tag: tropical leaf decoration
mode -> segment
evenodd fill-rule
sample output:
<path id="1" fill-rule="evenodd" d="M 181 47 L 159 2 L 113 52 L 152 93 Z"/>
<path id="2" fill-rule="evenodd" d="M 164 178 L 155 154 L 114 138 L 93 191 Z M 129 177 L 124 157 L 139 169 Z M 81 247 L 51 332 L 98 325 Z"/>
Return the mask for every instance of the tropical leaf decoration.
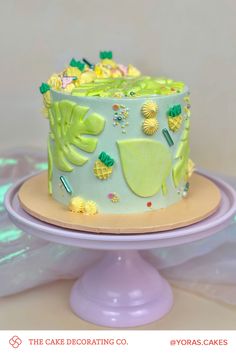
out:
<path id="1" fill-rule="evenodd" d="M 50 139 L 48 139 L 48 190 L 49 194 L 52 194 L 52 173 L 53 169 L 52 160 L 52 154 L 50 142 Z"/>
<path id="2" fill-rule="evenodd" d="M 176 153 L 175 157 L 177 161 L 173 168 L 173 180 L 176 188 L 179 184 L 184 178 L 187 179 L 188 173 L 188 162 L 190 149 L 189 146 L 189 136 L 190 120 L 188 119 L 186 120 L 185 121 L 185 128 L 183 132 L 179 146 Z"/>
<path id="3" fill-rule="evenodd" d="M 163 194 L 167 194 L 166 180 L 171 172 L 172 161 L 171 154 L 168 148 L 160 142 L 147 139 L 130 139 L 128 140 L 123 140 L 117 141 L 123 173 L 127 184 L 132 191 L 137 195 L 141 197 L 151 197 L 158 193 L 161 188 Z"/>
<path id="4" fill-rule="evenodd" d="M 70 172 L 74 169 L 74 165 L 83 166 L 89 159 L 79 152 L 76 147 L 85 152 L 91 153 L 96 150 L 97 142 L 97 138 L 91 137 L 86 137 L 83 135 L 98 135 L 103 131 L 105 124 L 105 118 L 96 113 L 87 114 L 89 110 L 89 107 L 81 106 L 68 100 L 63 100 L 61 101 L 53 102 L 49 110 L 49 119 L 51 132 L 50 136 L 53 142 L 49 147 L 49 150 L 52 155 L 53 161 L 58 169 L 62 171 Z"/>

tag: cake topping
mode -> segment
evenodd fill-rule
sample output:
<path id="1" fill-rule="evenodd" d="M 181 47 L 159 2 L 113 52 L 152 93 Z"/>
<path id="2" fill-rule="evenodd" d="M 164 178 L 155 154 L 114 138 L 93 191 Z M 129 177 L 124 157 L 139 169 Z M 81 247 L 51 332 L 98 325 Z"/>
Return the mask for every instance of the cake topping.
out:
<path id="1" fill-rule="evenodd" d="M 81 60 L 71 59 L 69 66 L 60 73 L 54 74 L 50 77 L 47 83 L 51 89 L 62 92 L 78 96 L 118 97 L 117 98 L 127 97 L 132 98 L 141 96 L 158 95 L 172 95 L 183 91 L 185 86 L 183 82 L 176 82 L 170 79 L 164 78 L 159 78 L 146 76 L 142 76 L 139 70 L 131 64 L 127 65 L 116 63 L 113 58 L 113 55 L 111 51 L 102 51 L 100 54 L 100 60 L 97 64 L 93 64 L 88 60 L 84 58 Z M 45 93 L 41 91 L 41 85 L 40 92 Z"/>

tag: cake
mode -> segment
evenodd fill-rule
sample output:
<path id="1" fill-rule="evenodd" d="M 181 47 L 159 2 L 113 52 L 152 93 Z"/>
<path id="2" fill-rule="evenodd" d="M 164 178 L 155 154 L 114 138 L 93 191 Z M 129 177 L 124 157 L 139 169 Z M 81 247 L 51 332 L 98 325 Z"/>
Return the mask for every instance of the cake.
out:
<path id="1" fill-rule="evenodd" d="M 100 61 L 94 65 L 85 59 L 81 60 L 72 59 L 67 67 L 61 72 L 53 75 L 40 86 L 44 104 L 44 115 L 49 119 L 50 131 L 48 141 L 48 192 L 55 200 L 68 208 L 68 211 L 86 215 L 142 213 L 168 207 L 186 197 L 189 189 L 189 178 L 193 170 L 193 164 L 189 157 L 190 104 L 188 87 L 184 83 L 167 78 L 144 76 L 132 65 L 117 64 L 112 57 L 112 52 L 100 52 Z"/>

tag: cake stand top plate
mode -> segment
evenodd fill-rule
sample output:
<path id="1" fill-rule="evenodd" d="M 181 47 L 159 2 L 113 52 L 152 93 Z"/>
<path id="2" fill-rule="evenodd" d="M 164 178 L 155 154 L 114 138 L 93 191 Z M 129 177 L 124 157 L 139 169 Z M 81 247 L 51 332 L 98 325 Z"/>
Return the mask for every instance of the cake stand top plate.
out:
<path id="1" fill-rule="evenodd" d="M 21 206 L 25 211 L 34 217 L 44 222 L 57 226 L 74 230 L 83 231 L 94 233 L 113 234 L 118 234 L 122 235 L 131 234 L 140 234 L 170 230 L 190 225 L 200 221 L 211 215 L 216 211 L 220 204 L 221 198 L 221 194 L 217 185 L 208 178 L 196 173 L 194 173 L 190 180 L 190 189 L 187 198 L 183 198 L 177 203 L 171 205 L 166 208 L 149 210 L 141 213 L 110 214 L 99 212 L 95 215 L 85 215 L 81 213 L 74 213 L 68 210 L 68 207 L 63 205 L 50 196 L 48 192 L 48 182 L 47 173 L 45 172 L 31 177 L 26 180 L 19 189 L 18 196 Z M 146 204 L 145 198 L 143 203 Z"/>
<path id="2" fill-rule="evenodd" d="M 215 183 L 221 192 L 221 201 L 220 205 L 215 213 L 207 218 L 192 225 L 173 230 L 149 233 L 141 234 L 124 235 L 102 234 L 73 230 L 68 229 L 52 225 L 37 219 L 25 212 L 21 207 L 17 195 L 22 184 L 30 177 L 26 177 L 15 184 L 9 189 L 5 197 L 5 205 L 11 219 L 18 227 L 31 234 L 47 240 L 53 242 L 93 249 L 105 249 L 109 250 L 126 249 L 149 249 L 157 247 L 164 247 L 186 243 L 201 239 L 223 229 L 231 222 L 236 212 L 236 192 L 232 187 L 222 180 L 209 175 L 210 174 L 200 173 Z"/>

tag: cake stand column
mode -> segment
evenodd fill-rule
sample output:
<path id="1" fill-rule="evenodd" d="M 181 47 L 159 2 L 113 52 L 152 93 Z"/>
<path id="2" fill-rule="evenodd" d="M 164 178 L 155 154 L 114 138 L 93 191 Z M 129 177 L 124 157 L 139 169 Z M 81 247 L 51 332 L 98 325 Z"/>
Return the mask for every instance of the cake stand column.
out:
<path id="1" fill-rule="evenodd" d="M 104 257 L 95 264 L 77 281 L 73 287 L 70 300 L 71 306 L 73 310 L 77 315 L 86 320 L 99 325 L 115 327 L 123 327 L 136 326 L 148 323 L 157 320 L 166 314 L 172 306 L 173 302 L 172 290 L 166 280 L 162 278 L 158 272 L 151 264 L 144 260 L 138 251 L 132 250 L 122 250 L 118 251 L 104 251 Z"/>

